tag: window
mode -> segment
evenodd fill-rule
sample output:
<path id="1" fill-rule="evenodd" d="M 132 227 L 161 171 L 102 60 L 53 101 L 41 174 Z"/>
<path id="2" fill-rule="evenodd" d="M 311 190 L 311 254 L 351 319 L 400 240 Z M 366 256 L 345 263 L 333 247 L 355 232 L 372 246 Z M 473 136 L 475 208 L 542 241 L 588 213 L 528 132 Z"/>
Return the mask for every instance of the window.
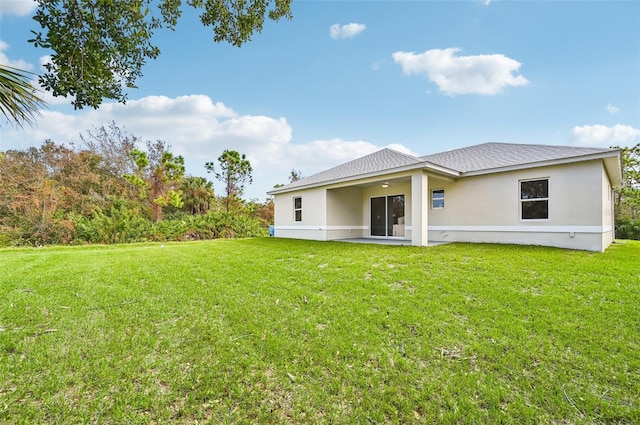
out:
<path id="1" fill-rule="evenodd" d="M 536 180 L 520 181 L 520 190 L 521 218 L 524 220 L 547 219 L 549 218 L 549 214 L 548 201 L 549 203 L 548 179 L 540 179 Z"/>
<path id="2" fill-rule="evenodd" d="M 433 190 L 432 193 L 432 209 L 439 209 L 444 208 L 444 190 Z"/>
<path id="3" fill-rule="evenodd" d="M 297 222 L 301 222 L 302 220 L 302 198 L 300 197 L 296 197 L 292 200 L 294 200 L 294 221 Z"/>

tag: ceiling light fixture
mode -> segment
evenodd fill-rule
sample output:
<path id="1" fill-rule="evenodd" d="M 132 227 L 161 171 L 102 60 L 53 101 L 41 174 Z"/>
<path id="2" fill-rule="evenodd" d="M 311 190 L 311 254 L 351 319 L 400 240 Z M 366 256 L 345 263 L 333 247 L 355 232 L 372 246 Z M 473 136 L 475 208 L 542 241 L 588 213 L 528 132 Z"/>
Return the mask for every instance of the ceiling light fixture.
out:
<path id="1" fill-rule="evenodd" d="M 383 187 L 381 188 L 386 188 L 390 185 L 389 184 L 388 182 L 384 182 L 381 186 Z"/>

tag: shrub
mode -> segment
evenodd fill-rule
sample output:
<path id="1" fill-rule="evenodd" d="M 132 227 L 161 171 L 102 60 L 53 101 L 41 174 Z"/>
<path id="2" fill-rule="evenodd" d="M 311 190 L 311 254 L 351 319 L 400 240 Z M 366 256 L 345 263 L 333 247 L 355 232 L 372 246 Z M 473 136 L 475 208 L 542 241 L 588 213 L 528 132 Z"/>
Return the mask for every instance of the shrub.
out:
<path id="1" fill-rule="evenodd" d="M 621 239 L 640 240 L 640 220 L 637 219 L 635 220 L 628 218 L 617 218 L 615 225 L 615 236 L 617 239 Z"/>
<path id="2" fill-rule="evenodd" d="M 266 230 L 258 219 L 243 215 L 239 215 L 231 213 L 215 211 L 204 215 L 191 217 L 188 231 L 184 237 L 188 239 L 203 239 L 226 238 L 240 238 L 262 236 L 266 236 Z"/>
<path id="3" fill-rule="evenodd" d="M 150 240 L 159 241 L 179 241 L 184 239 L 185 234 L 187 234 L 189 227 L 187 222 L 184 220 L 173 219 L 175 220 L 163 220 L 153 223 L 149 237 Z"/>
<path id="4" fill-rule="evenodd" d="M 106 211 L 98 210 L 91 217 L 79 216 L 73 216 L 74 228 L 74 243 L 86 242 L 91 243 L 123 243 L 149 241 L 161 241 L 200 240 L 222 238 L 240 238 L 260 236 L 266 236 L 267 228 L 256 218 L 224 212 L 212 212 L 202 215 L 193 216 L 189 215 L 175 216 L 170 219 L 160 221 L 153 223 L 122 203 L 117 203 Z"/>
<path id="5" fill-rule="evenodd" d="M 134 210 L 130 208 L 124 203 L 116 202 L 111 208 L 105 211 L 99 210 L 93 213 L 91 217 L 79 216 L 75 216 L 74 235 L 76 240 L 85 241 L 91 243 L 120 243 L 139 242 L 147 240 L 152 226 L 149 220 L 141 216 Z"/>
<path id="6" fill-rule="evenodd" d="M 25 245 L 24 241 L 21 236 L 21 232 L 17 229 L 10 227 L 4 226 L 0 226 L 0 247 Z"/>
<path id="7" fill-rule="evenodd" d="M 0 229 L 0 246 L 39 246 L 51 244 L 56 244 L 69 243 L 73 240 L 74 224 L 71 220 L 62 218 L 53 218 L 53 219 L 36 223 L 29 223 L 25 221 L 19 222 L 12 226 L 2 226 Z"/>

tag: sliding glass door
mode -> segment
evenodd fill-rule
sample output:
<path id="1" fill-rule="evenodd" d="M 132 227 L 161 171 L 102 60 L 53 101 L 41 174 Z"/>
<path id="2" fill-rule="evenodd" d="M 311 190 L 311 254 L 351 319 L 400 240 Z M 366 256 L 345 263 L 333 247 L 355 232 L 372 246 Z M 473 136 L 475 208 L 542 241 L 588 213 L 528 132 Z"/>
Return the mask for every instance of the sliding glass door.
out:
<path id="1" fill-rule="evenodd" d="M 404 223 L 405 225 L 405 199 L 404 195 L 391 195 L 393 196 L 377 197 L 371 198 L 371 207 L 370 211 L 371 215 L 370 226 L 371 236 L 380 236 L 384 237 L 393 236 L 405 236 Z"/>

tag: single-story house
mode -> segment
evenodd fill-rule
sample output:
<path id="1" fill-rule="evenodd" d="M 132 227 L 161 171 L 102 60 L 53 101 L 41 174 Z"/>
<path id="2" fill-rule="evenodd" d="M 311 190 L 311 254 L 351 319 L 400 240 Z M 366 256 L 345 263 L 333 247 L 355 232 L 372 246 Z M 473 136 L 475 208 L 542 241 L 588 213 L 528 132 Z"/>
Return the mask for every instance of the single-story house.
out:
<path id="1" fill-rule="evenodd" d="M 275 205 L 274 232 L 275 237 L 321 240 L 334 240 L 360 238 L 400 239 L 417 246 L 426 246 L 431 242 L 455 241 L 541 245 L 603 252 L 614 240 L 614 190 L 621 185 L 621 152 L 615 149 L 504 143 L 485 143 L 477 145 L 419 157 L 388 149 L 384 149 L 270 191 Z"/>

